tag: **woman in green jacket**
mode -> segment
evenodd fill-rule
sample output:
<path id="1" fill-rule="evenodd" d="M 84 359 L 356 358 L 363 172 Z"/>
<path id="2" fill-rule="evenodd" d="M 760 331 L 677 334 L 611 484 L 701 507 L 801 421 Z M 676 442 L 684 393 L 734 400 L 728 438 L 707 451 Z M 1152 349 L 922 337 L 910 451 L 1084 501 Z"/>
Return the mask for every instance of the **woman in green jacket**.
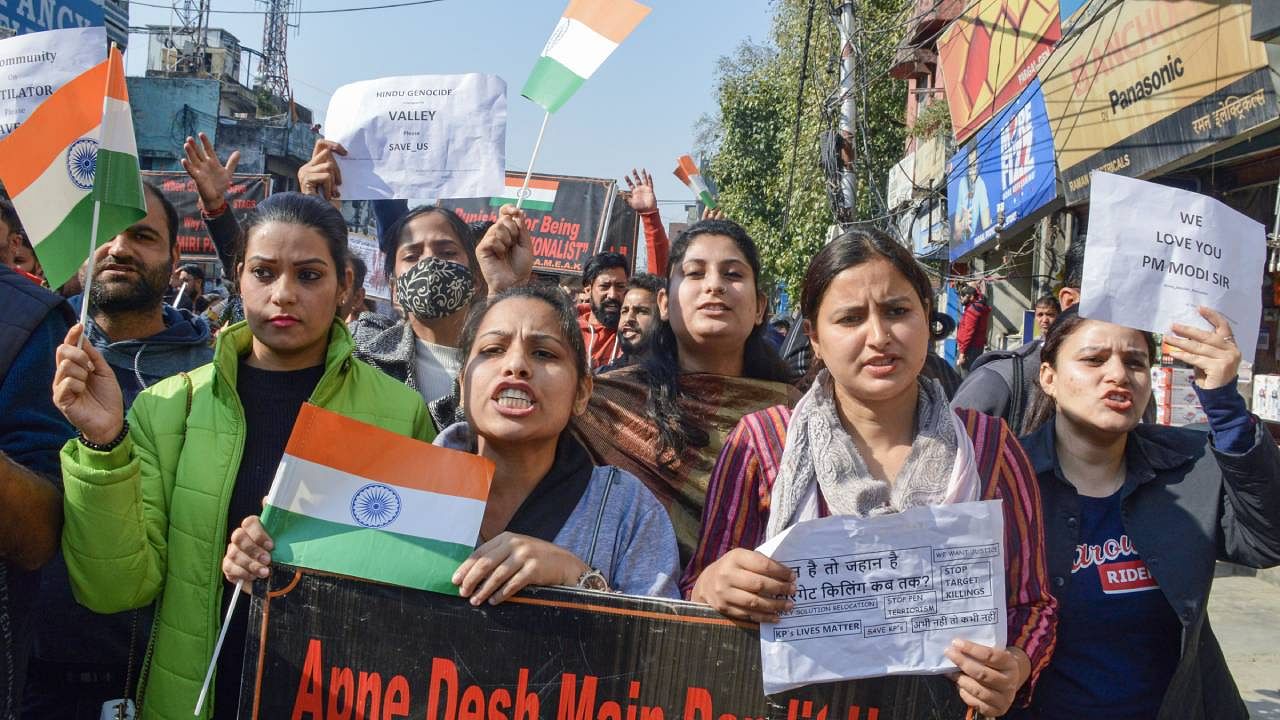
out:
<path id="1" fill-rule="evenodd" d="M 77 600 L 97 612 L 117 612 L 156 603 L 156 618 L 138 689 L 141 719 L 190 719 L 232 587 L 224 583 L 220 565 L 231 531 L 260 509 L 303 401 L 428 442 L 435 432 L 419 395 L 352 356 L 353 342 L 336 312 L 353 280 L 346 263 L 346 225 L 339 212 L 317 198 L 283 192 L 262 203 L 244 228 L 245 245 L 236 269 L 247 321 L 226 328 L 218 338 L 213 363 L 158 383 L 138 397 L 125 420 L 120 390 L 108 365 L 92 346 L 77 347 L 82 329 L 74 326 L 58 351 L 53 400 L 81 434 L 62 450 L 65 497 L 64 553 Z M 240 604 L 218 664 L 212 703 L 206 703 L 202 718 L 235 718 L 248 608 Z"/>

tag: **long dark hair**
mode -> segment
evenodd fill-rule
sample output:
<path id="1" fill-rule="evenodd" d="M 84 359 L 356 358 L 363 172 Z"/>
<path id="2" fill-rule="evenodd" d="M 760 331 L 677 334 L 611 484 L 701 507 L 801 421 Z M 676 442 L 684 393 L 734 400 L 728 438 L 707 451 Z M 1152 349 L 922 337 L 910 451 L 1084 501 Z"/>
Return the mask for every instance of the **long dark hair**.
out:
<path id="1" fill-rule="evenodd" d="M 347 226 L 342 214 L 327 202 L 314 195 L 306 195 L 295 192 L 280 192 L 272 195 L 257 205 L 242 225 L 236 256 L 237 266 L 243 264 L 250 235 L 258 228 L 269 223 L 275 222 L 299 225 L 315 230 L 325 239 L 341 286 L 347 269 L 348 247 Z"/>
<path id="2" fill-rule="evenodd" d="M 659 456 L 662 465 L 671 468 L 688 447 L 705 447 L 711 441 L 706 429 L 685 422 L 679 403 L 679 350 L 674 331 L 669 321 L 660 323 L 655 333 L 650 350 L 640 362 L 640 377 L 649 389 L 645 408 L 656 423 L 660 441 Z M 703 220 L 692 225 L 679 235 L 672 245 L 666 269 L 669 294 L 672 270 L 680 264 L 693 241 L 704 235 L 718 235 L 730 238 L 745 258 L 752 272 L 753 281 L 759 294 L 761 269 L 758 250 L 754 242 L 741 226 L 729 220 Z M 743 377 L 785 383 L 792 382 L 791 373 L 766 338 L 767 319 L 756 325 L 743 344 Z"/>
<path id="3" fill-rule="evenodd" d="M 1078 314 L 1078 305 L 1063 311 L 1049 328 L 1040 351 L 1040 362 L 1056 367 L 1059 352 L 1064 342 L 1083 324 L 1089 320 Z M 1037 373 L 1033 398 L 1020 433 L 1024 435 L 1032 433 L 1056 415 L 1056 401 L 1044 392 L 1039 383 Z M 1147 347 L 1149 360 L 1155 358 L 1156 344 L 1153 335 L 1147 332 L 1141 332 Z"/>

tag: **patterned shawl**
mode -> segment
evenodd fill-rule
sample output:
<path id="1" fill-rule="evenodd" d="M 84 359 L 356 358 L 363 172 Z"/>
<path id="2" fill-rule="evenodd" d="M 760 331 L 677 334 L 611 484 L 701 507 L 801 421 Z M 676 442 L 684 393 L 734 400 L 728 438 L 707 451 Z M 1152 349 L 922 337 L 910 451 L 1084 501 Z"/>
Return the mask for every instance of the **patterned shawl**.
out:
<path id="1" fill-rule="evenodd" d="M 706 447 L 688 447 L 670 471 L 659 463 L 660 440 L 657 427 L 647 410 L 648 387 L 640 380 L 640 368 L 629 367 L 595 377 L 593 393 L 586 412 L 574 419 L 573 428 L 598 465 L 614 465 L 639 477 L 668 510 L 677 538 L 683 563 L 688 560 L 697 544 L 700 522 L 710 474 L 728 435 L 744 415 L 776 405 L 794 405 L 801 395 L 794 387 L 781 383 L 701 373 L 682 375 L 680 379 L 680 405 L 687 422 L 707 431 L 710 442 Z"/>

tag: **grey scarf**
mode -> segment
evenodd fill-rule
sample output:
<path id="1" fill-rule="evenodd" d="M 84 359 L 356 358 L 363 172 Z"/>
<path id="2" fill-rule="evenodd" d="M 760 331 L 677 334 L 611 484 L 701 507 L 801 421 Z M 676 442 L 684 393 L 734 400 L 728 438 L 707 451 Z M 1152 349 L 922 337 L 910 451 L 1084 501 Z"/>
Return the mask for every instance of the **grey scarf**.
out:
<path id="1" fill-rule="evenodd" d="M 838 415 L 830 372 L 823 368 L 808 392 L 803 396 L 792 413 L 780 468 L 772 491 L 770 516 L 765 537 L 772 538 L 799 520 L 802 507 L 816 498 L 815 492 L 820 491 L 832 514 L 864 516 L 897 512 L 911 507 L 942 504 L 946 499 L 959 448 L 955 422 L 941 386 L 934 380 L 921 377 L 916 413 L 916 434 L 906 461 L 892 484 L 873 477 Z"/>

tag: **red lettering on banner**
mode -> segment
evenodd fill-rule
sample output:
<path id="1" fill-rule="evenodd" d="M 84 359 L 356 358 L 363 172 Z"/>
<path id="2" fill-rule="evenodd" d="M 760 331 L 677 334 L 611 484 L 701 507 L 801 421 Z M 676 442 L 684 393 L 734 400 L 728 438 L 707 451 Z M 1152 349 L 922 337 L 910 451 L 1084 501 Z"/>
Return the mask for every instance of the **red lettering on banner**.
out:
<path id="1" fill-rule="evenodd" d="M 355 684 L 353 671 L 349 668 L 335 668 L 331 669 L 328 697 L 328 708 L 326 718 L 330 720 L 350 720 L 353 714 L 355 706 Z M 345 706 L 340 708 L 340 700 L 345 697 Z"/>
<path id="2" fill-rule="evenodd" d="M 306 715 L 310 715 L 316 720 L 323 720 L 324 706 L 322 696 L 322 663 L 321 654 L 322 648 L 320 639 L 311 638 L 308 644 L 308 649 L 304 662 L 299 686 L 295 699 L 291 720 L 300 720 Z"/>
<path id="3" fill-rule="evenodd" d="M 409 709 L 409 688 L 407 680 L 402 675 L 395 675 L 388 684 L 383 706 L 383 713 L 380 720 L 394 720 L 397 716 L 408 717 Z"/>
<path id="4" fill-rule="evenodd" d="M 557 715 L 557 720 L 592 720 L 592 711 L 595 705 L 595 698 L 598 679 L 594 676 L 587 675 L 583 678 L 581 702 L 575 702 L 577 698 L 577 679 L 575 675 L 567 673 L 562 675 L 560 699 Z"/>
<path id="5" fill-rule="evenodd" d="M 1158 585 L 1145 564 L 1141 559 L 1129 561 L 1102 565 L 1098 569 L 1102 589 L 1105 594 L 1117 594 L 1156 589 Z"/>
<path id="6" fill-rule="evenodd" d="M 381 693 L 382 683 L 380 674 L 360 671 L 357 686 L 355 719 L 360 720 L 374 720 L 378 719 L 381 703 Z M 370 708 L 366 715 L 366 707 Z"/>

